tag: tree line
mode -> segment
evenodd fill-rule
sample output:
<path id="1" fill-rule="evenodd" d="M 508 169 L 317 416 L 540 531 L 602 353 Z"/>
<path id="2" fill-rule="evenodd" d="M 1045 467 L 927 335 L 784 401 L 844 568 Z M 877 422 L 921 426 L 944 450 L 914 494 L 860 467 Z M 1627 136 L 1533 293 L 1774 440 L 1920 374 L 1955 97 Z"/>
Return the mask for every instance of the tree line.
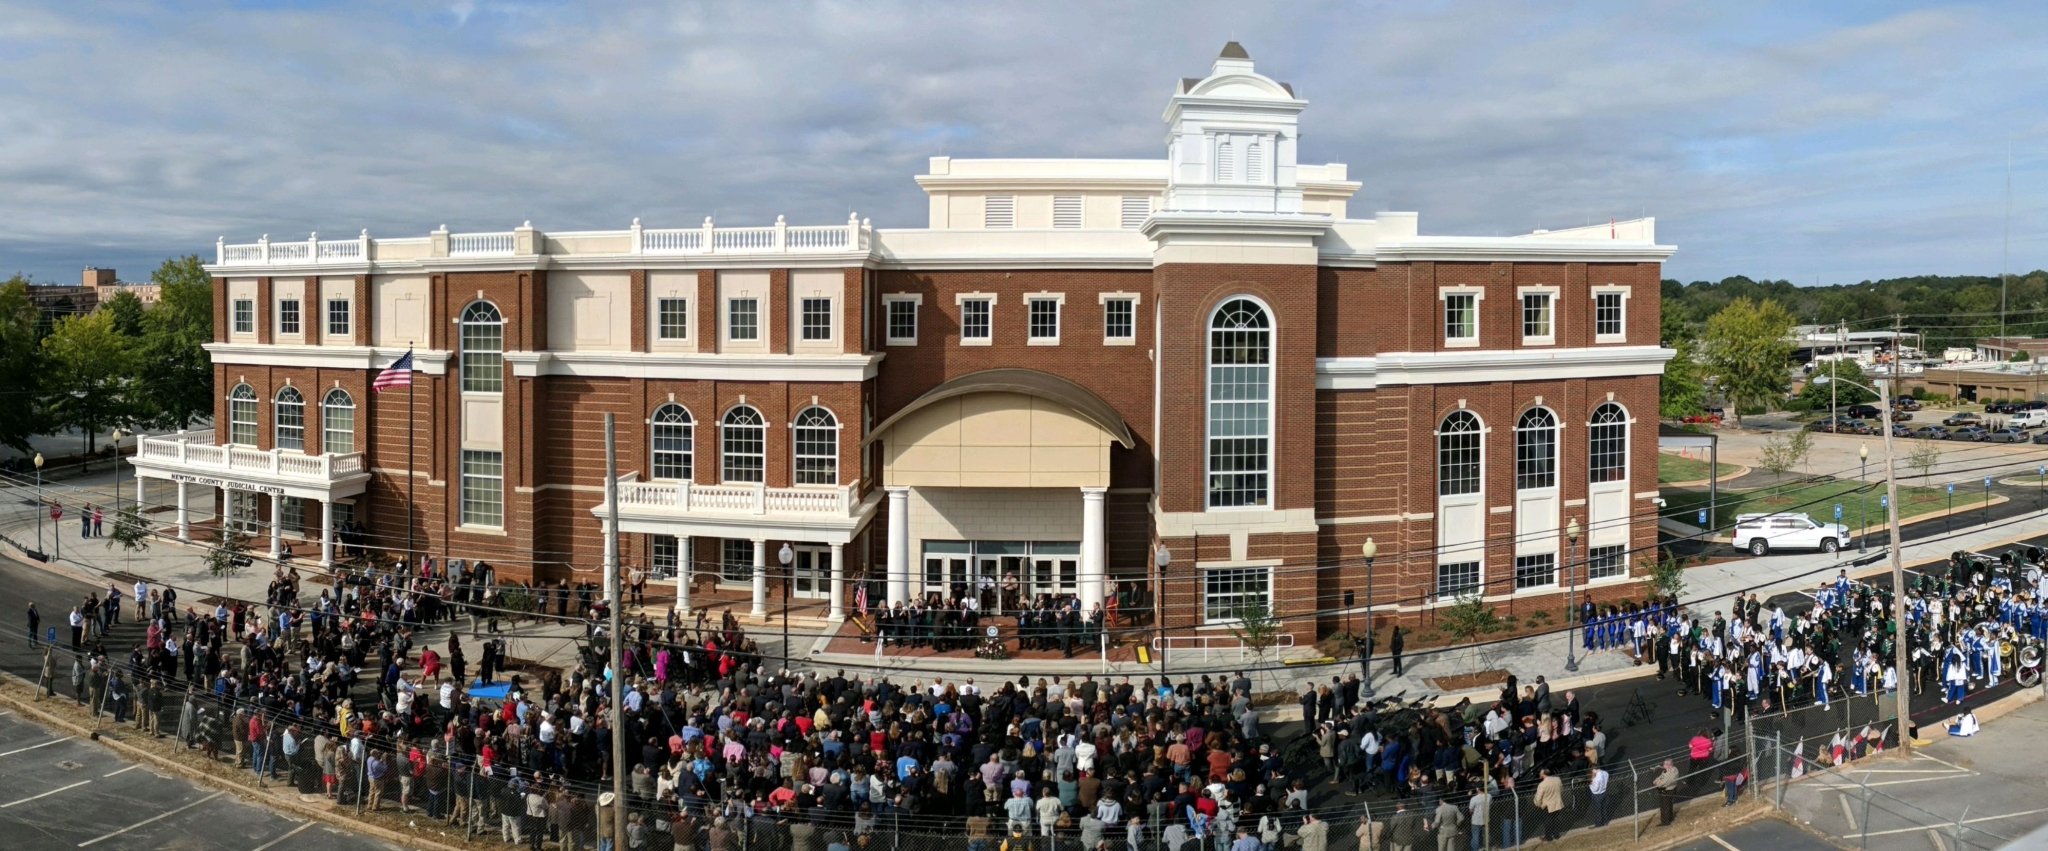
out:
<path id="1" fill-rule="evenodd" d="M 195 254 L 165 261 L 150 277 L 160 288 L 159 303 L 147 309 L 134 294 L 121 291 L 89 313 L 57 316 L 40 311 L 31 299 L 29 279 L 19 273 L 0 284 L 0 389 L 0 443 L 28 454 L 33 436 L 76 428 L 86 435 L 86 452 L 95 451 L 97 435 L 116 429 L 182 429 L 211 416 L 214 409 L 211 362 L 203 346 L 213 339 L 212 280 Z"/>

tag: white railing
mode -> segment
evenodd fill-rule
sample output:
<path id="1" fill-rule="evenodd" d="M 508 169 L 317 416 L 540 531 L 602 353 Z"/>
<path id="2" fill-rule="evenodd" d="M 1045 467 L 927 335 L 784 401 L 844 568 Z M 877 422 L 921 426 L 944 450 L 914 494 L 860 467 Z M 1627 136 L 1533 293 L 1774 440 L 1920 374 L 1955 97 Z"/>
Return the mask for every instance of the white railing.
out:
<path id="1" fill-rule="evenodd" d="M 515 248 L 515 234 L 511 232 L 496 232 L 494 233 L 473 233 L 449 234 L 448 257 L 460 257 L 513 256 Z"/>
<path id="2" fill-rule="evenodd" d="M 786 514 L 847 516 L 858 502 L 854 486 L 823 488 L 773 488 L 752 484 L 698 485 L 688 481 L 672 482 L 641 482 L 630 476 L 621 477 L 618 489 L 621 510 L 652 509 L 659 513 Z"/>
<path id="3" fill-rule="evenodd" d="M 869 245 L 868 226 L 855 215 L 850 215 L 846 224 L 825 226 L 789 226 L 780 215 L 773 226 L 737 227 L 718 228 L 709 217 L 700 227 L 681 229 L 645 229 L 636 218 L 632 227 L 634 252 L 642 254 L 771 253 L 778 252 L 851 251 L 865 249 Z"/>
<path id="4" fill-rule="evenodd" d="M 262 450 L 249 447 L 213 445 L 214 436 L 207 431 L 141 439 L 137 458 L 174 464 L 190 469 L 261 473 L 277 476 L 322 482 L 364 472 L 363 453 L 309 455 L 276 449 Z"/>
<path id="5" fill-rule="evenodd" d="M 1212 654 L 1233 654 L 1239 660 L 1249 660 L 1258 655 L 1240 639 L 1230 635 L 1211 636 L 1173 636 L 1153 639 L 1151 643 L 1154 650 L 1163 660 L 1176 651 L 1200 651 L 1203 661 L 1210 661 Z M 1267 649 L 1268 653 L 1294 647 L 1294 635 L 1287 633 L 1276 634 L 1274 644 Z"/>
<path id="6" fill-rule="evenodd" d="M 364 261 L 368 259 L 370 239 L 365 229 L 357 238 L 344 240 L 320 240 L 315 232 L 305 241 L 271 241 L 267 234 L 253 244 L 226 244 L 224 238 L 217 239 L 217 265 L 294 265 Z"/>

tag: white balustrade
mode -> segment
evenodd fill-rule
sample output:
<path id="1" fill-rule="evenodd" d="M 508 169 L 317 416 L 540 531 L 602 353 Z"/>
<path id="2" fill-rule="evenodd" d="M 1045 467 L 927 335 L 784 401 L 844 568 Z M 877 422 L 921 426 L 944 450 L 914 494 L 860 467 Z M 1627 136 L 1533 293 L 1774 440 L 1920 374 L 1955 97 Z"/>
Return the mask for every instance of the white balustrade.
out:
<path id="1" fill-rule="evenodd" d="M 853 486 L 826 488 L 771 488 L 757 484 L 698 485 L 688 481 L 672 482 L 639 482 L 630 476 L 622 476 L 618 488 L 621 510 L 644 509 L 656 514 L 692 513 L 846 515 L 855 507 L 855 492 Z"/>
<path id="2" fill-rule="evenodd" d="M 788 228 L 787 242 L 789 250 L 844 250 L 848 248 L 851 234 L 845 226 L 802 226 Z"/>
<path id="3" fill-rule="evenodd" d="M 216 446 L 211 434 L 202 432 L 144 438 L 137 450 L 139 458 L 166 462 L 197 470 L 254 472 L 319 483 L 365 471 L 363 453 L 311 455 L 281 450 L 263 450 L 242 446 Z"/>
<path id="4" fill-rule="evenodd" d="M 499 232 L 497 233 L 475 233 L 453 234 L 449 235 L 449 257 L 513 256 L 515 248 L 515 234 L 511 232 Z"/>
<path id="5" fill-rule="evenodd" d="M 704 231 L 698 227 L 690 229 L 665 229 L 645 230 L 641 231 L 641 254 L 668 254 L 699 253 L 704 250 Z"/>
<path id="6" fill-rule="evenodd" d="M 368 259 L 370 238 L 365 229 L 356 239 L 340 240 L 320 240 L 315 233 L 303 242 L 271 241 L 266 235 L 256 243 L 244 244 L 226 244 L 224 238 L 217 242 L 217 263 L 221 265 L 300 265 L 326 263 L 360 262 Z"/>
<path id="7" fill-rule="evenodd" d="M 714 243 L 714 251 L 733 251 L 737 252 L 758 251 L 771 251 L 775 249 L 776 227 L 746 227 L 744 228 L 720 228 L 713 231 Z"/>
<path id="8" fill-rule="evenodd" d="M 700 227 L 659 229 L 643 228 L 637 218 L 630 229 L 620 233 L 631 238 L 629 253 L 653 255 L 843 251 L 865 250 L 871 243 L 870 225 L 851 213 L 844 225 L 790 226 L 779 216 L 773 226 L 717 228 L 708 217 Z M 302 265 L 368 262 L 371 257 L 371 239 L 365 230 L 357 239 L 321 240 L 314 234 L 304 241 L 273 241 L 266 235 L 253 244 L 227 244 L 224 238 L 217 241 L 217 265 Z M 514 257 L 518 246 L 517 232 L 447 234 L 449 258 Z"/>

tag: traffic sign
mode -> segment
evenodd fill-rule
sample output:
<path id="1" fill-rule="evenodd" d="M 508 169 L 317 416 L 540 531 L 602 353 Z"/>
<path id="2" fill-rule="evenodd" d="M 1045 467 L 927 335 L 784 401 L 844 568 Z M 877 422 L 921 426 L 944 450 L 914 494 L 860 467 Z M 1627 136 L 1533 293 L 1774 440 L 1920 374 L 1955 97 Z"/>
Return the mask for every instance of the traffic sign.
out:
<path id="1" fill-rule="evenodd" d="M 1704 527 L 1707 522 L 1707 512 L 1704 508 L 1698 511 L 1698 524 Z"/>
<path id="2" fill-rule="evenodd" d="M 1953 483 L 1949 483 L 1947 486 L 1947 492 L 1950 496 L 1953 494 L 1955 487 Z"/>
<path id="3" fill-rule="evenodd" d="M 1888 508 L 1888 495 L 1886 496 L 1881 496 L 1881 508 Z"/>
<path id="4" fill-rule="evenodd" d="M 1834 504 L 1834 518 L 1839 521 L 1843 516 L 1843 506 L 1840 504 Z"/>
<path id="5" fill-rule="evenodd" d="M 63 509 L 61 505 L 52 503 L 50 510 L 50 516 L 52 520 L 59 520 L 63 517 L 64 513 Z"/>
<path id="6" fill-rule="evenodd" d="M 1992 484 L 1992 478 L 1988 476 L 1984 480 L 1984 486 L 1988 489 Z"/>

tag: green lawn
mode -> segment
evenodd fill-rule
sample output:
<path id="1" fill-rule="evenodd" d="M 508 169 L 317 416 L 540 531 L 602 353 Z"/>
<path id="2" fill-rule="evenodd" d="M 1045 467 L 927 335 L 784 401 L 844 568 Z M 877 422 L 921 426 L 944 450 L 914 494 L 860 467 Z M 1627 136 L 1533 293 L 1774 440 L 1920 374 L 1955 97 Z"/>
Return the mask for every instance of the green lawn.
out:
<path id="1" fill-rule="evenodd" d="M 1659 465 L 1658 478 L 1659 484 L 1668 484 L 1676 482 L 1686 482 L 1703 481 L 1708 478 L 1708 462 L 1701 460 L 1693 459 L 1667 453 L 1659 453 L 1658 458 Z M 1738 465 L 1724 463 L 1717 466 L 1717 477 L 1729 475 L 1739 469 Z"/>
<path id="2" fill-rule="evenodd" d="M 1787 512 L 1804 513 L 1821 522 L 1833 522 L 1835 505 L 1842 506 L 1842 521 L 1853 530 L 1881 523 L 1886 519 L 1880 506 L 1881 486 L 1859 494 L 1856 483 L 1848 481 L 1827 481 L 1745 491 L 1721 490 L 1715 526 L 1730 526 L 1737 514 Z M 1951 504 L 1945 487 L 1901 487 L 1901 520 L 1943 510 Z M 1705 489 L 1665 490 L 1666 516 L 1688 524 L 1697 524 L 1698 511 L 1707 507 L 1708 493 Z M 1954 495 L 1954 508 L 1960 510 L 1984 505 L 1984 489 L 1960 483 Z"/>

